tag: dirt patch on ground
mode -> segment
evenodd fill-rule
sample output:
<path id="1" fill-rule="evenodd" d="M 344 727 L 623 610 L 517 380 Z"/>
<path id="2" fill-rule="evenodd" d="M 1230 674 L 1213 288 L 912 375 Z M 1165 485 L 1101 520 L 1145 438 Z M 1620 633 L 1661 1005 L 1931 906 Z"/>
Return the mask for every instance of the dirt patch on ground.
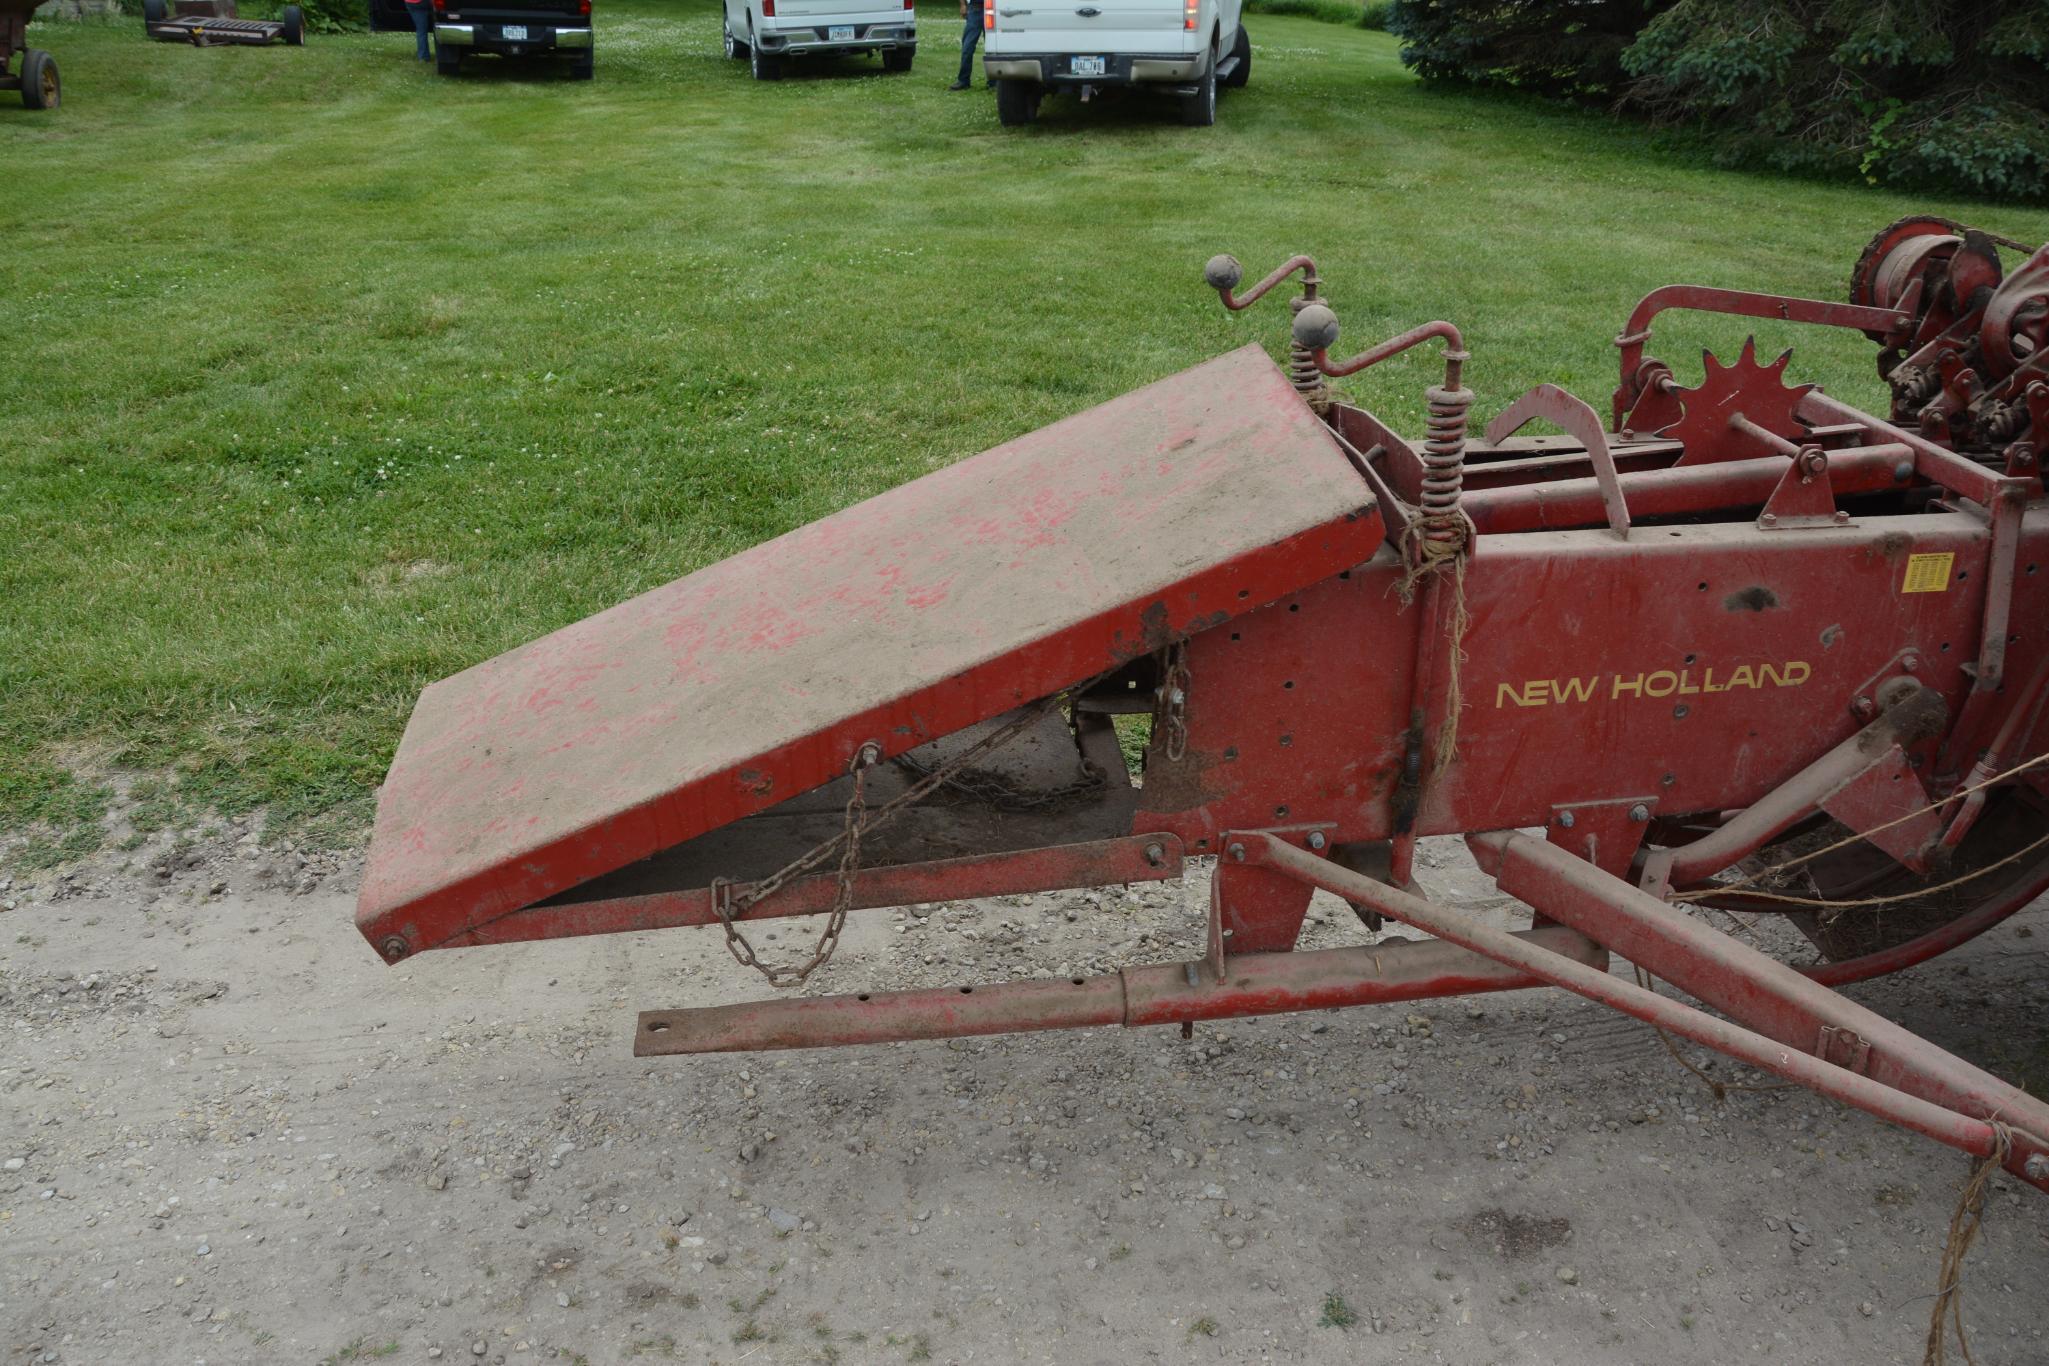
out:
<path id="1" fill-rule="evenodd" d="M 760 992 L 707 930 L 423 954 L 388 969 L 351 927 L 354 863 L 310 861 L 234 835 L 178 853 L 147 845 L 53 879 L 17 878 L 0 933 L 0 1360 L 45 1363 L 691 1363 L 1128 1362 L 1861 1363 L 1917 1360 L 1935 1268 L 1965 1159 L 1797 1090 L 1708 1095 L 1642 1027 L 1568 997 L 1539 992 L 1170 1030 L 1098 1030 L 803 1053 L 638 1062 L 629 1055 L 635 1010 L 747 999 Z M 1180 883 L 858 913 L 819 992 L 1063 975 L 1200 955 L 1206 888 L 1201 872 Z M 1866 1002 L 1996 1070 L 2049 1004 L 2040 906 L 1934 966 L 1854 990 Z M 1965 1305 L 1980 1363 L 2049 1361 L 2039 1288 L 2049 1277 L 2049 1228 L 2039 1196 L 1995 1178 Z M 1455 846 L 1427 842 L 1421 877 L 1432 892 L 1505 922 L 1511 911 Z M 1312 947 L 1362 941 L 1367 933 L 1340 903 L 1318 899 L 1306 932 Z M 792 921 L 765 950 L 799 952 L 814 928 Z"/>

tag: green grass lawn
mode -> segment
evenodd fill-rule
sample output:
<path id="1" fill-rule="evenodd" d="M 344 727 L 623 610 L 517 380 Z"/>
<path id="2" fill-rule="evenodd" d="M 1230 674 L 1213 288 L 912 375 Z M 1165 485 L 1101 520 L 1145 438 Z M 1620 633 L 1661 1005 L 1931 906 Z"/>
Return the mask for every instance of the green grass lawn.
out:
<path id="1" fill-rule="evenodd" d="M 598 78 L 588 85 L 494 67 L 452 82 L 411 61 L 411 36 L 314 37 L 303 50 L 174 47 L 145 41 L 139 21 L 32 28 L 62 65 L 66 104 L 53 115 L 0 106 L 7 356 L 0 419 L 0 829 L 40 828 L 39 860 L 84 848 L 48 842 L 98 812 L 104 774 L 143 771 L 160 811 L 270 806 L 282 825 L 350 838 L 422 684 L 918 474 L 1256 337 L 1279 351 L 1286 310 L 1227 317 L 1199 281 L 1203 260 L 1226 249 L 1260 272 L 1293 250 L 1317 254 L 1352 345 L 1437 315 L 1466 328 L 1482 419 L 1534 383 L 1556 380 L 1604 408 L 1620 321 L 1649 287 L 1679 279 L 1837 297 L 1868 234 L 1903 213 L 1934 209 L 2031 241 L 2049 234 L 2049 214 L 1720 172 L 1597 116 L 1418 86 L 1383 33 L 1255 15 L 1255 72 L 1208 131 L 1178 127 L 1166 103 L 1049 104 L 1042 127 L 1001 131 L 987 92 L 946 93 L 957 26 L 950 6 L 924 10 L 926 51 L 906 78 L 863 61 L 765 86 L 719 56 L 715 6 L 599 0 Z M 1797 370 L 1854 399 L 1879 400 L 1867 343 L 1852 335 L 1802 335 Z M 1432 363 L 1417 353 L 1351 385 L 1414 430 Z M 1673 322 L 1658 349 L 1676 363 L 1742 328 Z"/>

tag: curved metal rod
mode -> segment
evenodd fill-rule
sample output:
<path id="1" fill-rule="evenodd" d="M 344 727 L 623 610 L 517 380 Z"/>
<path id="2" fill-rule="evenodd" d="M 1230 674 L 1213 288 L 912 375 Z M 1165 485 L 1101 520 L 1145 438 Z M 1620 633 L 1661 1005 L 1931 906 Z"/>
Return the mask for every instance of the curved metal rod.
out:
<path id="1" fill-rule="evenodd" d="M 1222 302 L 1230 311 L 1242 311 L 1269 292 L 1297 270 L 1304 272 L 1305 298 L 1314 299 L 1321 282 L 1314 259 L 1305 254 L 1297 253 L 1242 295 L 1233 293 L 1240 277 L 1236 259 L 1224 255 L 1213 259 L 1210 270 L 1206 270 L 1206 279 L 1217 291 Z M 1229 271 L 1222 275 L 1216 273 L 1227 260 L 1229 264 Z"/>
<path id="2" fill-rule="evenodd" d="M 1613 420 L 1617 429 L 1641 392 L 1635 379 L 1644 360 L 1652 318 L 1666 310 L 1687 310 L 1860 330 L 1870 333 L 1903 332 L 1914 323 L 1910 315 L 1898 310 L 1696 285 L 1677 284 L 1657 288 L 1642 298 L 1633 310 L 1622 333 L 1613 340 L 1620 350 L 1620 383 L 1612 401 Z"/>
<path id="3" fill-rule="evenodd" d="M 1319 370 L 1327 376 L 1340 378 L 1349 376 L 1388 359 L 1432 338 L 1442 338 L 1446 342 L 1447 388 L 1457 388 L 1459 383 L 1458 368 L 1467 357 L 1460 331 L 1453 323 L 1440 320 L 1426 323 L 1385 341 L 1345 361 L 1337 362 L 1329 360 L 1327 347 L 1312 347 L 1312 354 Z"/>
<path id="4" fill-rule="evenodd" d="M 1531 421 L 1541 419 L 1551 422 L 1582 443 L 1591 462 L 1610 528 L 1622 541 L 1629 537 L 1630 521 L 1623 491 L 1598 413 L 1589 405 L 1557 385 L 1546 383 L 1532 389 L 1486 426 L 1485 437 L 1494 446 Z"/>

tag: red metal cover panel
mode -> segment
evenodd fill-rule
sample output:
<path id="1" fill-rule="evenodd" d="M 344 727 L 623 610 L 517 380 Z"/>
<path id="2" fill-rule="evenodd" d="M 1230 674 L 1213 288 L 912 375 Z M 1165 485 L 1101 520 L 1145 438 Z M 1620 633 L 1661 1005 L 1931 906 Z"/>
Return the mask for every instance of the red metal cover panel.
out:
<path id="1" fill-rule="evenodd" d="M 890 756 L 984 719 L 1366 560 L 1382 538 L 1366 485 L 1264 353 L 1248 346 L 908 484 L 664 586 L 429 687 L 416 707 L 383 788 L 358 908 L 358 927 L 391 956 L 415 950 L 820 785 L 843 772 L 862 741 L 876 739 Z"/>

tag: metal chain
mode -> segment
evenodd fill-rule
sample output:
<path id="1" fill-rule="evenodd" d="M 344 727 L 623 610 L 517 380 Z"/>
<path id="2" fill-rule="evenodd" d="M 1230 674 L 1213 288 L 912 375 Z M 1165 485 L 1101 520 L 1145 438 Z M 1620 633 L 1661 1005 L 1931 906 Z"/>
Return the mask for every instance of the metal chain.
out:
<path id="1" fill-rule="evenodd" d="M 775 987 L 801 983 L 833 957 L 850 908 L 862 837 L 889 823 L 899 812 L 955 777 L 961 770 L 1029 729 L 1072 695 L 1087 690 L 1113 670 L 1049 696 L 936 769 L 931 770 L 896 797 L 868 812 L 865 794 L 865 771 L 882 761 L 881 745 L 874 741 L 864 742 L 848 765 L 854 785 L 841 831 L 771 874 L 736 893 L 731 879 L 713 878 L 711 885 L 713 908 L 725 930 L 725 945 L 735 961 L 760 973 Z M 792 879 L 824 862 L 836 851 L 840 854 L 834 899 L 825 926 L 809 960 L 795 967 L 764 964 L 735 921 L 784 887 Z"/>
<path id="2" fill-rule="evenodd" d="M 1185 714 L 1191 676 L 1186 660 L 1186 641 L 1177 641 L 1167 649 L 1156 713 L 1156 725 L 1165 725 L 1164 752 L 1169 761 L 1178 762 L 1184 758 L 1187 746 L 1187 732 Z"/>

